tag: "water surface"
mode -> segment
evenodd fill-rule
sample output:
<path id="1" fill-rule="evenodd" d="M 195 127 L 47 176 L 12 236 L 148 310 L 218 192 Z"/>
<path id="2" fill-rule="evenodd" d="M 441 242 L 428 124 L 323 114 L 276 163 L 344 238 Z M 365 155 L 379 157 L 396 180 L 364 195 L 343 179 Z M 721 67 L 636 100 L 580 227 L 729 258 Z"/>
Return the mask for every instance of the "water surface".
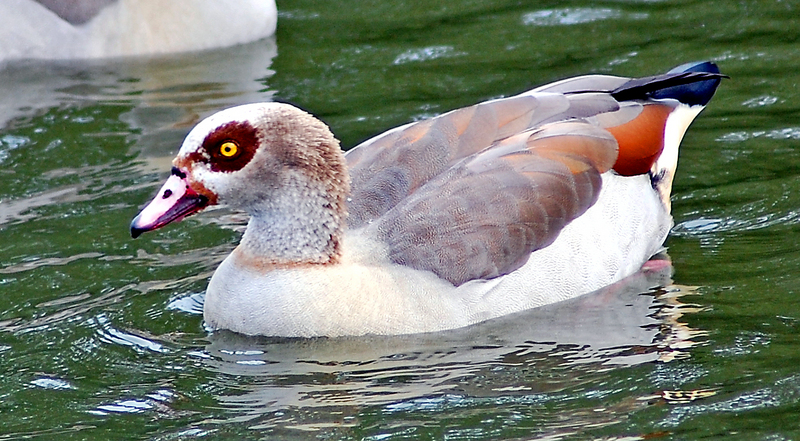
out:
<path id="1" fill-rule="evenodd" d="M 797 439 L 800 435 L 800 305 L 797 295 L 800 278 L 798 73 L 800 26 L 796 4 L 787 1 L 541 2 L 452 0 L 406 2 L 281 0 L 277 38 L 232 49 L 150 59 L 47 63 L 22 61 L 0 69 L 0 440 L 5 439 L 623 439 Z M 637 76 L 661 72 L 686 61 L 712 59 L 731 77 L 686 135 L 672 201 L 676 225 L 660 261 L 630 279 L 595 294 L 461 330 L 421 336 L 330 339 L 256 339 L 204 330 L 199 307 L 209 275 L 235 244 L 245 218 L 223 207 L 132 241 L 128 234 L 129 221 L 160 186 L 183 136 L 201 118 L 224 106 L 271 99 L 291 102 L 322 117 L 348 148 L 385 129 L 487 99 L 510 95 L 542 83 L 587 72 Z"/>

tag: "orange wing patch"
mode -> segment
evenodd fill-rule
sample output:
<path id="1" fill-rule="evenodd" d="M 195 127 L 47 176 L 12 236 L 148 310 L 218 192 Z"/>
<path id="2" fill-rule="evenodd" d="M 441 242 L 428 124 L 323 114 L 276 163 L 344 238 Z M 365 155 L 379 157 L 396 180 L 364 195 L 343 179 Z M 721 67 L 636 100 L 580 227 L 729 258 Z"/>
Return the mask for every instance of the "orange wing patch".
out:
<path id="1" fill-rule="evenodd" d="M 644 106 L 641 113 L 634 119 L 626 123 L 614 127 L 606 128 L 614 137 L 617 141 L 619 146 L 619 152 L 617 160 L 613 167 L 616 172 L 624 176 L 632 176 L 648 172 L 664 147 L 663 143 L 666 120 L 673 108 L 662 104 L 651 104 Z"/>

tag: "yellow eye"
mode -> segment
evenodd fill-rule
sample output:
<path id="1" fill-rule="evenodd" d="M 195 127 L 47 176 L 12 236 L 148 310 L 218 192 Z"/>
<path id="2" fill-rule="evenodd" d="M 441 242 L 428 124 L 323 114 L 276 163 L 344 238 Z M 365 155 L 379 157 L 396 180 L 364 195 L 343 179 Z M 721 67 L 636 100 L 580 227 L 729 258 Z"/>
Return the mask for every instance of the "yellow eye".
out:
<path id="1" fill-rule="evenodd" d="M 232 141 L 227 141 L 222 143 L 219 148 L 219 152 L 222 156 L 227 158 L 231 158 L 235 156 L 239 153 L 239 148 L 237 144 Z"/>

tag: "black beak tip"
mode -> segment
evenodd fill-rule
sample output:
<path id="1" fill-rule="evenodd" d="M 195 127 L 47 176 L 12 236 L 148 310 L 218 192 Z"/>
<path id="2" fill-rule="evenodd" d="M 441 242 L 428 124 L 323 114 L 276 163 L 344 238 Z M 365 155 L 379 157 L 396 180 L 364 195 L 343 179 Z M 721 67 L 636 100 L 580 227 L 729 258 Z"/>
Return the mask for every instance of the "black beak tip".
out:
<path id="1" fill-rule="evenodd" d="M 140 228 L 136 226 L 138 216 L 132 220 L 130 227 L 130 233 L 132 238 L 134 239 L 138 238 L 141 234 L 149 230 L 141 228 Z"/>

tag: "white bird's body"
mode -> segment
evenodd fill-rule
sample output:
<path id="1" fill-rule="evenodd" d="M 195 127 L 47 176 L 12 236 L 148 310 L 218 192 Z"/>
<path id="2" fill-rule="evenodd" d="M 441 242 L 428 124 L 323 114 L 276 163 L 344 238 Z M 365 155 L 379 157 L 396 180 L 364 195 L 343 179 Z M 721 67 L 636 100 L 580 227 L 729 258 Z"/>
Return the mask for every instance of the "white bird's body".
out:
<path id="1" fill-rule="evenodd" d="M 274 34 L 277 20 L 277 12 L 274 0 L 95 0 L 65 1 L 3 0 L 0 4 L 0 61 L 19 59 L 85 59 L 134 56 L 192 51 L 231 46 L 257 40 Z"/>
<path id="2" fill-rule="evenodd" d="M 468 282 L 456 287 L 428 271 L 421 271 L 391 262 L 379 241 L 371 240 L 361 229 L 345 233 L 341 260 L 338 264 L 273 270 L 266 275 L 240 257 L 241 250 L 233 253 L 220 265 L 209 283 L 204 308 L 208 324 L 214 328 L 228 329 L 247 334 L 262 334 L 261 329 L 270 329 L 269 335 L 291 336 L 385 334 L 407 334 L 456 328 L 566 299 L 602 288 L 636 272 L 646 260 L 660 250 L 672 224 L 671 216 L 653 191 L 643 191 L 642 177 L 619 177 L 610 173 L 604 176 L 604 191 L 622 198 L 608 198 L 602 192 L 596 203 L 583 215 L 565 227 L 554 243 L 533 253 L 523 267 L 499 278 Z M 619 216 L 626 212 L 635 212 L 637 216 Z"/>

